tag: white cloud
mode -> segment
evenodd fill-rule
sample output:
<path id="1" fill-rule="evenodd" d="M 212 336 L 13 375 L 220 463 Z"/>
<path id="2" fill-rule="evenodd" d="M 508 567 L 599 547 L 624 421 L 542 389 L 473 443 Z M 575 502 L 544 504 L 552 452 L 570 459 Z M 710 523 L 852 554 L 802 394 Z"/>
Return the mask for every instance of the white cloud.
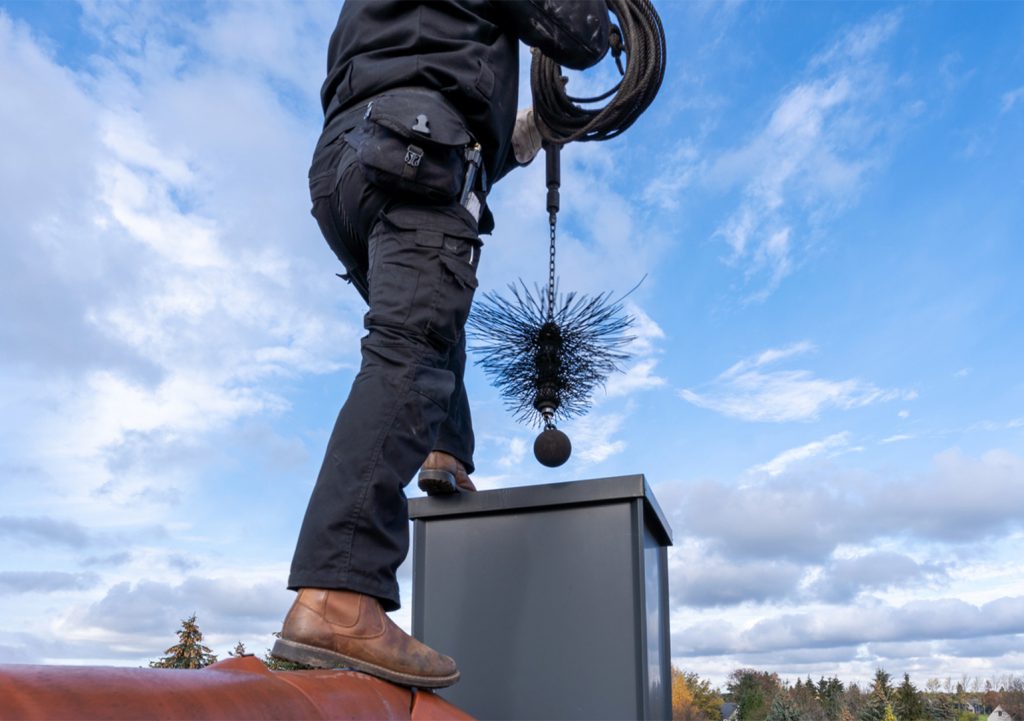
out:
<path id="1" fill-rule="evenodd" d="M 801 446 L 784 451 L 765 463 L 753 467 L 751 471 L 757 473 L 764 473 L 770 476 L 777 476 L 786 471 L 793 465 L 828 452 L 848 445 L 850 433 L 846 432 L 841 432 L 829 436 L 819 441 L 815 441 Z"/>
<path id="2" fill-rule="evenodd" d="M 612 440 L 623 424 L 625 417 L 620 414 L 611 414 L 591 413 L 586 416 L 573 422 L 572 426 L 562 429 L 567 432 L 573 442 L 573 456 L 585 463 L 599 463 L 625 450 L 626 445 L 623 440 Z"/>
<path id="3" fill-rule="evenodd" d="M 498 461 L 499 466 L 505 468 L 511 468 L 518 467 L 523 461 L 526 455 L 527 445 L 526 441 L 521 437 L 508 438 L 508 450 Z"/>
<path id="4" fill-rule="evenodd" d="M 971 424 L 968 428 L 969 431 L 981 431 L 992 432 L 1004 430 L 1011 430 L 1019 428 L 1024 428 L 1024 417 L 1018 417 L 1003 421 L 986 420 Z"/>
<path id="5" fill-rule="evenodd" d="M 660 325 L 635 303 L 627 302 L 625 309 L 626 313 L 633 318 L 633 324 L 629 332 L 633 339 L 627 350 L 632 354 L 640 357 L 652 354 L 657 351 L 657 343 L 665 339 L 665 334 Z"/>
<path id="6" fill-rule="evenodd" d="M 18 337 L 19 353 L 43 367 L 72 367 L 72 376 L 42 372 L 29 378 L 17 416 L 29 441 L 20 452 L 39 454 L 52 478 L 65 478 L 76 492 L 105 486 L 112 477 L 108 465 L 124 446 L 149 442 L 154 447 L 211 433 L 251 416 L 278 413 L 288 406 L 272 388 L 275 377 L 332 371 L 355 361 L 358 313 L 340 312 L 338 296 L 357 310 L 360 301 L 333 276 L 329 250 L 317 239 L 318 261 L 294 238 L 318 234 L 303 197 L 303 173 L 316 123 L 307 128 L 293 116 L 292 99 L 279 97 L 258 73 L 214 82 L 227 60 L 206 57 L 201 68 L 186 50 L 212 30 L 197 23 L 182 37 L 175 16 L 90 5 L 85 11 L 85 21 L 103 29 L 102 43 L 115 62 L 97 62 L 94 72 L 76 75 L 45 56 L 22 30 L 0 14 L 4 67 L 19 70 L 4 81 L 6 95 L 32 111 L 0 117 L 17 153 L 10 158 L 19 178 L 4 186 L 46 189 L 47 205 L 7 197 L 11 211 L 3 214 L 4 234 L 23 241 L 1 253 L 23 253 L 32 263 L 11 257 L 18 312 L 4 319 L 0 333 Z M 286 44 L 308 47 L 301 33 L 313 17 L 277 8 L 272 13 L 296 16 L 270 33 Z M 129 495 L 163 484 L 173 495 L 174 464 L 124 486 Z M 33 302 L 34 287 L 45 288 L 47 301 Z M 319 60 L 303 72 L 320 75 Z M 61 168 L 49 168 L 47 158 L 60 158 Z M 26 116 L 47 120 L 26 124 Z"/>
<path id="7" fill-rule="evenodd" d="M 735 377 L 751 369 L 760 367 L 792 357 L 813 352 L 817 350 L 815 345 L 808 341 L 801 341 L 779 349 L 769 349 L 740 361 L 733 365 L 723 373 L 721 377 Z"/>
<path id="8" fill-rule="evenodd" d="M 44 516 L 0 516 L 0 537 L 9 542 L 19 542 L 27 546 L 53 545 L 74 548 L 83 548 L 93 542 L 93 537 L 85 527 L 74 521 Z"/>
<path id="9" fill-rule="evenodd" d="M 978 606 L 956 599 L 942 599 L 915 601 L 900 606 L 881 604 L 870 606 L 830 607 L 827 612 L 819 610 L 770 616 L 740 630 L 724 622 L 717 627 L 707 624 L 681 629 L 673 633 L 673 652 L 679 656 L 757 652 L 777 650 L 844 647 L 867 643 L 971 639 L 995 635 L 1024 633 L 1024 596 L 999 599 Z"/>
<path id="10" fill-rule="evenodd" d="M 822 410 L 833 407 L 845 410 L 900 398 L 909 398 L 912 392 L 882 389 L 869 382 L 856 379 L 836 381 L 816 377 L 810 370 L 787 370 L 761 371 L 765 365 L 813 350 L 814 346 L 806 341 L 781 349 L 770 349 L 759 354 L 740 361 L 722 373 L 703 390 L 683 389 L 680 393 L 682 398 L 695 405 L 746 421 L 781 422 L 810 420 L 818 417 Z"/>
<path id="11" fill-rule="evenodd" d="M 273 626 L 281 621 L 291 599 L 291 593 L 275 579 L 248 583 L 236 577 L 212 578 L 200 576 L 189 576 L 175 583 L 156 581 L 123 582 L 110 587 L 102 598 L 85 609 L 79 609 L 72 615 L 81 634 L 89 634 L 96 630 L 111 634 L 165 634 L 176 627 L 178 621 L 194 611 L 206 620 L 209 629 L 216 628 L 222 633 L 229 633 L 243 622 L 254 619 L 266 626 Z"/>
<path id="12" fill-rule="evenodd" d="M 791 227 L 784 227 L 773 234 L 766 240 L 759 245 L 755 252 L 751 263 L 746 273 L 748 277 L 754 276 L 763 270 L 768 270 L 770 276 L 766 286 L 752 295 L 751 300 L 758 301 L 763 300 L 775 290 L 786 276 L 790 274 L 793 266 L 790 251 L 790 243 Z"/>
<path id="13" fill-rule="evenodd" d="M 779 100 L 764 129 L 744 146 L 724 153 L 709 165 L 707 177 L 715 185 L 743 185 L 743 198 L 739 207 L 720 225 L 715 234 L 727 243 L 732 252 L 731 263 L 745 262 L 745 274 L 749 280 L 767 273 L 768 280 L 754 298 L 759 300 L 770 294 L 793 268 L 794 229 L 788 215 L 796 209 L 825 213 L 845 205 L 856 193 L 868 164 L 866 158 L 842 157 L 837 150 L 845 145 L 844 136 L 853 131 L 847 120 L 852 108 L 863 101 L 850 71 L 844 67 L 822 79 L 810 80 L 789 91 Z"/>
<path id="14" fill-rule="evenodd" d="M 1024 458 L 999 448 L 974 459 L 954 449 L 937 455 L 930 469 L 908 476 L 846 472 L 826 467 L 797 475 L 784 472 L 755 484 L 740 485 L 710 482 L 696 483 L 687 488 L 678 502 L 679 514 L 673 524 L 686 529 L 690 536 L 707 544 L 709 549 L 733 559 L 799 559 L 808 564 L 824 564 L 842 544 L 876 545 L 885 539 L 926 543 L 967 544 L 1021 530 L 1024 496 Z"/>
<path id="15" fill-rule="evenodd" d="M 885 438 L 880 441 L 881 444 L 889 444 L 911 440 L 914 436 L 907 434 L 895 434 Z"/>
<path id="16" fill-rule="evenodd" d="M 157 171 L 133 170 L 122 164 L 111 163 L 101 170 L 102 199 L 107 207 L 110 219 L 122 227 L 131 239 L 142 243 L 175 265 L 225 268 L 229 261 L 221 250 L 217 241 L 216 224 L 211 220 L 180 211 L 169 197 L 173 186 L 168 176 L 159 175 Z"/>
<path id="17" fill-rule="evenodd" d="M 799 581 L 806 569 L 801 565 L 788 560 L 761 560 L 755 561 L 735 560 L 709 550 L 700 544 L 684 543 L 670 550 L 670 597 L 672 606 L 705 607 L 733 606 L 745 602 L 762 602 L 783 599 L 794 595 Z M 729 524 L 728 512 L 721 515 L 721 523 Z"/>
<path id="18" fill-rule="evenodd" d="M 633 337 L 626 350 L 633 360 L 627 364 L 621 373 L 614 373 L 609 377 L 605 386 L 603 398 L 614 398 L 632 395 L 633 393 L 663 386 L 668 382 L 654 373 L 658 360 L 652 356 L 658 352 L 658 345 L 665 337 L 664 331 L 650 316 L 634 303 L 628 303 L 624 311 L 634 320 L 628 334 Z M 598 395 L 598 401 L 603 397 Z"/>
<path id="19" fill-rule="evenodd" d="M 982 538 L 1002 528 L 1020 526 L 1020 509 L 1024 509 L 1024 459 L 1012 451 L 993 449 L 976 458 L 964 454 L 958 449 L 951 449 L 936 456 L 933 470 L 923 482 L 919 480 L 890 489 L 887 495 L 892 505 L 885 514 L 889 521 L 924 537 L 963 540 Z M 923 499 L 919 496 L 927 490 L 929 496 Z M 907 512 L 912 508 L 916 509 L 916 513 Z M 969 526 L 980 525 L 980 529 Z"/>
<path id="20" fill-rule="evenodd" d="M 660 387 L 666 384 L 666 379 L 652 374 L 658 361 L 650 357 L 632 364 L 621 373 L 612 375 L 606 385 L 606 396 L 610 398 L 629 395 L 635 392 Z"/>
<path id="21" fill-rule="evenodd" d="M 809 593 L 827 602 L 838 603 L 850 601 L 860 593 L 869 590 L 879 591 L 897 587 L 905 589 L 918 583 L 946 579 L 947 569 L 940 564 L 919 562 L 905 554 L 889 551 L 873 551 L 851 558 L 833 558 L 824 568 L 822 572 L 809 586 Z"/>
<path id="22" fill-rule="evenodd" d="M 198 39 L 204 50 L 233 72 L 254 79 L 265 78 L 268 83 L 287 82 L 291 91 L 303 95 L 308 102 L 318 102 L 319 83 L 309 81 L 318 77 L 323 72 L 324 52 L 337 19 L 338 8 L 331 4 L 315 4 L 299 7 L 283 4 L 256 5 L 242 2 L 215 6 L 206 27 Z"/>
<path id="23" fill-rule="evenodd" d="M 102 141 L 106 147 L 110 149 L 118 160 L 140 169 L 152 171 L 155 179 L 161 179 L 168 184 L 180 186 L 194 182 L 196 176 L 185 161 L 169 156 L 154 145 L 145 128 L 145 120 L 136 113 L 122 111 L 122 114 L 108 113 L 103 120 Z"/>
<path id="24" fill-rule="evenodd" d="M 148 432 L 160 429 L 172 433 L 203 433 L 246 414 L 251 414 L 271 408 L 281 408 L 283 401 L 270 396 L 262 396 L 249 389 L 228 387 L 201 377 L 171 374 L 154 389 L 134 384 L 113 374 L 100 372 L 86 378 L 87 393 L 84 407 L 76 417 L 86 422 L 78 438 L 82 450 L 101 448 L 121 441 L 129 431 Z"/>
<path id="25" fill-rule="evenodd" d="M 1006 113 L 1012 110 L 1020 100 L 1024 100 L 1024 86 L 1021 86 L 1005 92 L 1001 97 L 1000 113 Z"/>
<path id="26" fill-rule="evenodd" d="M 650 205 L 655 205 L 666 211 L 674 211 L 680 207 L 680 194 L 695 181 L 699 170 L 699 149 L 691 140 L 680 144 L 666 162 L 672 172 L 664 173 L 655 177 L 646 184 L 642 196 L 642 201 Z"/>
<path id="27" fill-rule="evenodd" d="M 813 59 L 812 66 L 824 65 L 849 59 L 860 59 L 868 57 L 879 50 L 879 48 L 896 34 L 902 21 L 902 11 L 891 11 L 874 17 L 870 20 L 848 30 L 827 50 Z"/>
<path id="28" fill-rule="evenodd" d="M 738 194 L 734 207 L 718 224 L 712 235 L 729 246 L 728 263 L 742 270 L 746 285 L 754 287 L 744 300 L 761 303 L 800 265 L 828 221 L 856 201 L 871 169 L 882 164 L 885 142 L 902 120 L 888 106 L 887 92 L 894 86 L 877 56 L 901 26 L 900 12 L 881 13 L 849 30 L 809 62 L 800 81 L 780 93 L 767 112 L 762 126 L 739 145 L 716 148 L 688 139 L 677 146 L 665 172 L 649 181 L 642 199 L 667 211 L 678 210 L 680 194 L 687 188 Z"/>

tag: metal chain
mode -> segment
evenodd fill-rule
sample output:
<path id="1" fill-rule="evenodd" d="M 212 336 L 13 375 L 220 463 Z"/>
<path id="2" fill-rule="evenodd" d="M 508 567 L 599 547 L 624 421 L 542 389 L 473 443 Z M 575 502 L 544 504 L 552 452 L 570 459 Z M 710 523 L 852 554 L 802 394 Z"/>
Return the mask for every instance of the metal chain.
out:
<path id="1" fill-rule="evenodd" d="M 556 213 L 552 211 L 549 215 L 550 235 L 549 268 L 549 277 L 547 299 L 547 321 L 552 322 L 553 318 L 555 301 L 555 272 L 556 236 Z"/>

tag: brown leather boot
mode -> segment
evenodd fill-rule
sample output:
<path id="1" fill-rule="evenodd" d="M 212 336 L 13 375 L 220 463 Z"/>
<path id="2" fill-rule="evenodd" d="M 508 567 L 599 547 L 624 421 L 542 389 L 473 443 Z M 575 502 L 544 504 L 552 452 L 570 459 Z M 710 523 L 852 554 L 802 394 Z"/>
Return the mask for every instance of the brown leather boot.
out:
<path id="1" fill-rule="evenodd" d="M 450 454 L 440 451 L 432 451 L 425 460 L 419 475 L 419 487 L 429 495 L 448 495 L 464 491 L 476 491 L 475 486 L 469 477 L 464 465 Z"/>
<path id="2" fill-rule="evenodd" d="M 348 591 L 305 588 L 299 590 L 298 595 L 286 617 L 283 628 L 271 654 L 284 660 L 321 668 L 352 668 L 401 685 L 440 689 L 455 683 L 460 675 L 452 658 L 436 652 L 404 632 L 390 620 L 375 597 Z"/>

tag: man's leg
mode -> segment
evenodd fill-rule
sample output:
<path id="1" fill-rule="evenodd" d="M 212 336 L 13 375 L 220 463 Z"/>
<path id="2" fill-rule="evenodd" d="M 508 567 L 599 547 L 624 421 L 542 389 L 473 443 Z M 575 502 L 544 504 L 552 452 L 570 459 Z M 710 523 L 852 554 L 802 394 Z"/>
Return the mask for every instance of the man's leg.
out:
<path id="1" fill-rule="evenodd" d="M 288 587 L 303 590 L 282 631 L 282 653 L 325 665 L 329 660 L 358 667 L 399 682 L 420 685 L 446 685 L 458 678 L 452 662 L 424 647 L 395 629 L 393 649 L 368 649 L 345 639 L 338 629 L 352 627 L 350 615 L 359 617 L 365 601 L 349 598 L 363 594 L 391 611 L 400 605 L 395 571 L 408 552 L 408 520 L 404 488 L 435 444 L 457 384 L 454 369 L 449 368 L 453 348 L 459 346 L 475 287 L 479 245 L 474 226 L 462 209 L 394 205 L 373 228 L 369 240 L 367 336 L 362 340 L 362 366 L 336 423 L 299 538 Z M 356 593 L 321 597 L 310 594 L 311 589 L 341 589 Z M 346 621 L 339 626 L 327 617 L 332 613 Z M 364 616 L 376 618 L 373 607 Z"/>
<path id="2" fill-rule="evenodd" d="M 463 344 L 462 334 L 473 296 L 479 243 L 470 222 L 451 210 L 409 205 L 392 207 L 370 235 L 369 308 L 365 321 L 368 333 L 362 342 L 363 363 L 336 423 L 300 536 L 289 587 L 339 587 L 377 596 L 389 611 L 399 606 L 395 571 L 408 551 L 407 509 L 404 488 L 436 443 L 459 379 L 451 364 L 452 351 Z"/>

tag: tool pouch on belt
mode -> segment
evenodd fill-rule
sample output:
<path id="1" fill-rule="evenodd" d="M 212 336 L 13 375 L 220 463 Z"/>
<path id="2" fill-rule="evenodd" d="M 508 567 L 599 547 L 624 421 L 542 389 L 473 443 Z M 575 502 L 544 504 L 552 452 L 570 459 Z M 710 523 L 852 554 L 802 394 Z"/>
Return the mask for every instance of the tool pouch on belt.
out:
<path id="1" fill-rule="evenodd" d="M 362 123 L 353 133 L 349 141 L 356 149 L 358 158 L 368 181 L 384 189 L 440 203 L 449 202 L 459 197 L 464 179 L 466 146 L 473 140 L 460 114 L 437 92 L 416 88 L 395 90 L 376 96 L 368 103 Z"/>

